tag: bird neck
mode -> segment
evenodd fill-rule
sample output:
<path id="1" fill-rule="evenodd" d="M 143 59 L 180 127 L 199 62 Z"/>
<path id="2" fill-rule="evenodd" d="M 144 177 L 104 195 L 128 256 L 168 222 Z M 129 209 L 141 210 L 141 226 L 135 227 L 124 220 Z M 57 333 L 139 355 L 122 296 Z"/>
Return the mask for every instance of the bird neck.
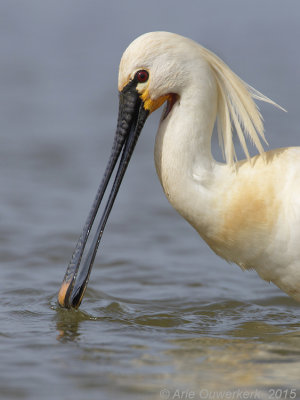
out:
<path id="1" fill-rule="evenodd" d="M 217 111 L 217 91 L 215 81 L 208 79 L 205 85 L 194 85 L 186 89 L 167 117 L 161 121 L 156 138 L 155 149 L 155 161 L 157 172 L 167 198 L 176 210 L 187 220 L 191 221 L 195 202 L 205 202 L 209 192 L 209 187 L 213 178 L 214 168 L 217 163 L 212 157 L 211 148 L 211 137 Z"/>

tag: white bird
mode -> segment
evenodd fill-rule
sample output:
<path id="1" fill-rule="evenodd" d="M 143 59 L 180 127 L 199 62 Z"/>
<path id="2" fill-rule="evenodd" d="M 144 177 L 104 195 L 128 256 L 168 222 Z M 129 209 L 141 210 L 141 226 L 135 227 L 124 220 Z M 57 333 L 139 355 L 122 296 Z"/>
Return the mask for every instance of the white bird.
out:
<path id="1" fill-rule="evenodd" d="M 102 233 L 116 194 L 137 139 L 147 116 L 167 101 L 166 106 L 161 118 L 155 142 L 155 162 L 157 173 L 166 196 L 172 205 L 197 231 L 215 253 L 229 262 L 238 264 L 242 269 L 255 269 L 262 279 L 272 282 L 295 299 L 300 301 L 300 147 L 284 148 L 264 152 L 261 141 L 265 141 L 262 119 L 253 98 L 279 106 L 244 82 L 217 56 L 190 39 L 169 32 L 153 32 L 142 35 L 132 42 L 122 56 L 119 71 L 120 106 L 117 130 L 111 158 L 94 204 L 65 276 L 58 299 L 62 307 L 78 307 L 82 299 Z M 99 226 L 98 231 L 79 277 L 77 273 L 86 241 L 112 171 L 122 148 L 123 152 L 113 189 Z M 211 136 L 216 120 L 220 142 L 226 162 L 221 164 L 213 158 L 211 151 Z M 247 158 L 241 161 L 236 160 L 232 134 L 234 128 Z M 246 142 L 248 136 L 257 148 L 259 155 L 250 158 Z"/>

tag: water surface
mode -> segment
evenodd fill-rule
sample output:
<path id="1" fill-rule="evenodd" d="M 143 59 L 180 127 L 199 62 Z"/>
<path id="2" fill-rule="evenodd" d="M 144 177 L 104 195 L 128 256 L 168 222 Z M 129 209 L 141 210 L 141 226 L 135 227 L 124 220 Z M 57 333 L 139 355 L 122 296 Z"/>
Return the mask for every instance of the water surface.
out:
<path id="1" fill-rule="evenodd" d="M 272 285 L 260 280 L 254 272 L 245 273 L 215 256 L 197 234 L 169 205 L 156 178 L 153 162 L 154 134 L 160 115 L 149 118 L 139 142 L 107 227 L 86 295 L 79 311 L 59 310 L 56 301 L 57 291 L 106 164 L 116 123 L 117 103 L 117 69 L 121 53 L 134 37 L 146 31 L 164 29 L 194 38 L 222 56 L 241 77 L 289 110 L 288 115 L 262 104 L 270 148 L 299 144 L 299 116 L 300 60 L 298 49 L 300 7 L 296 1 L 237 2 L 233 1 L 190 2 L 188 7 L 178 1 L 152 2 L 147 7 L 147 17 L 141 18 L 140 3 L 60 1 L 0 2 L 1 83 L 0 210 L 1 297 L 0 308 L 0 398 L 17 399 L 131 399 L 211 398 L 228 390 L 232 399 L 241 392 L 254 398 L 300 398 L 300 306 Z M 220 157 L 214 142 L 214 153 Z"/>

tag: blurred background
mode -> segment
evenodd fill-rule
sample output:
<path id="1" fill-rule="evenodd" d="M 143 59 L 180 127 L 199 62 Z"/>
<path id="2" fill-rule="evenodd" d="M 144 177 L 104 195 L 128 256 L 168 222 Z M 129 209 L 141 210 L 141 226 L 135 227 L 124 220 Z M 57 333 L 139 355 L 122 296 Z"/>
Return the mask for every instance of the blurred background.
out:
<path id="1" fill-rule="evenodd" d="M 53 399 L 54 395 L 64 399 L 111 399 L 172 398 L 176 390 L 230 390 L 259 391 L 259 398 L 270 398 L 273 390 L 299 390 L 299 306 L 276 288 L 260 280 L 254 272 L 245 273 L 215 256 L 190 226 L 178 216 L 165 199 L 156 175 L 153 160 L 154 138 L 160 116 L 160 110 L 149 118 L 143 131 L 108 224 L 86 296 L 80 311 L 59 310 L 56 303 L 57 292 L 73 249 L 88 212 L 108 159 L 116 124 L 118 104 L 117 80 L 120 57 L 130 42 L 142 33 L 159 30 L 171 31 L 191 38 L 218 54 L 241 78 L 285 108 L 287 114 L 266 104 L 259 104 L 264 119 L 269 148 L 299 145 L 300 33 L 300 3 L 296 0 L 226 0 L 192 0 L 112 1 L 92 0 L 0 0 L 0 184 L 1 190 L 0 213 L 0 290 L 0 391 L 2 398 L 23 399 Z M 216 158 L 222 160 L 215 135 L 213 139 L 213 151 Z"/>

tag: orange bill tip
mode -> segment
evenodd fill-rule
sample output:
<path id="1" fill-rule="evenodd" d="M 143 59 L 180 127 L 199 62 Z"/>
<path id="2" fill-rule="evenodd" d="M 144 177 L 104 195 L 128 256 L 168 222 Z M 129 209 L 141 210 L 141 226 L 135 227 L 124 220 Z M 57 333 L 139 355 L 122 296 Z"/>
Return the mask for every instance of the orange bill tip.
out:
<path id="1" fill-rule="evenodd" d="M 70 283 L 72 282 L 66 283 L 65 280 L 62 284 L 58 294 L 58 302 L 61 307 L 66 307 L 65 300 L 67 292 L 70 286 Z"/>

